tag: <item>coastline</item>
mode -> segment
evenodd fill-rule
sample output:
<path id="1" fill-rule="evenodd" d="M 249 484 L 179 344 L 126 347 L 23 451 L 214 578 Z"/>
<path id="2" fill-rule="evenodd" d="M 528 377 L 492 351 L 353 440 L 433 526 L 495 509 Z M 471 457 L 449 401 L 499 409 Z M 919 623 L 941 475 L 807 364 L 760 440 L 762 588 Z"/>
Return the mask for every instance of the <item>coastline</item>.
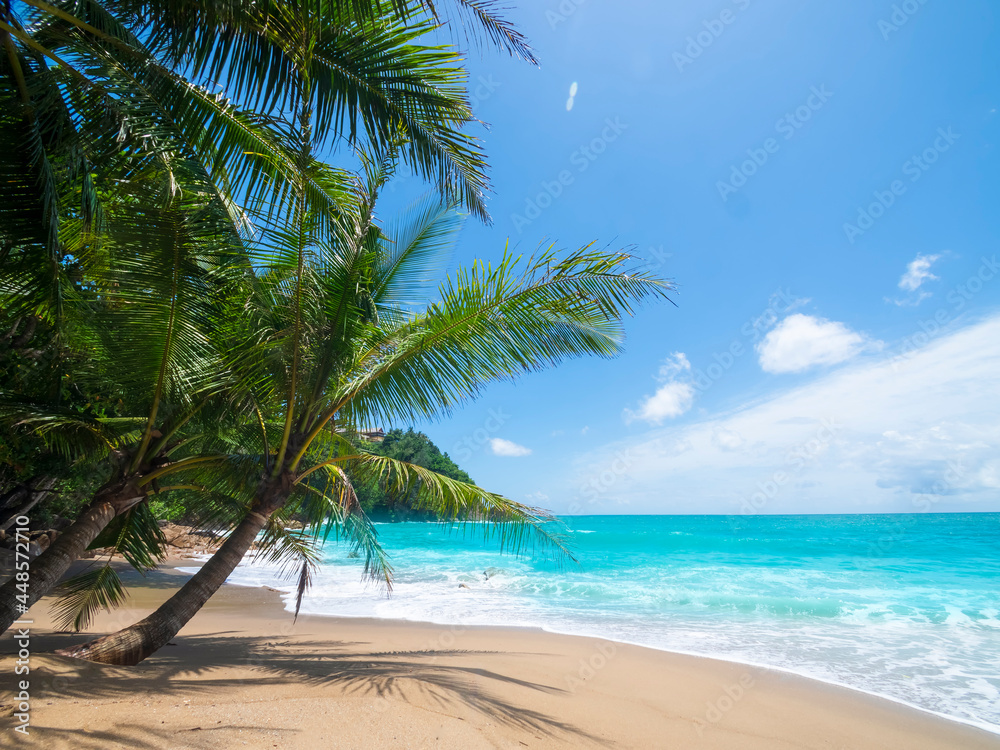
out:
<path id="1" fill-rule="evenodd" d="M 785 667 L 743 660 L 727 656 L 661 647 L 652 644 L 623 640 L 619 638 L 605 639 L 591 633 L 566 631 L 544 626 L 516 625 L 498 625 L 493 627 L 508 630 L 543 633 L 572 638 L 587 638 L 607 641 L 611 643 L 676 655 L 723 662 L 751 669 L 780 673 L 828 686 L 853 692 L 872 698 L 889 702 L 939 719 L 964 725 L 1000 737 L 1000 726 L 951 715 L 920 706 L 892 696 Z M 492 627 L 478 624 L 468 625 L 432 620 L 423 620 L 394 617 L 362 617 L 346 615 L 309 613 L 313 617 L 361 621 L 370 621 L 433 626 L 441 628 L 488 629 Z M 294 611 L 285 604 L 283 597 L 289 596 L 291 592 L 264 586 L 236 583 L 226 584 L 248 589 L 263 588 L 276 594 L 285 613 L 291 616 Z M 178 565 L 177 570 L 193 567 L 189 565 Z"/>
<path id="2" fill-rule="evenodd" d="M 168 647 L 136 668 L 105 667 L 44 653 L 134 621 L 166 598 L 183 579 L 175 567 L 193 567 L 188 559 L 175 561 L 145 579 L 129 577 L 132 596 L 126 609 L 100 616 L 87 634 L 53 633 L 45 599 L 33 609 L 32 649 L 33 653 L 32 732 L 24 746 L 53 747 L 435 747 L 448 748 L 539 747 L 874 748 L 1000 748 L 1000 735 L 902 703 L 779 670 L 531 628 L 495 626 L 452 626 L 421 622 L 307 615 L 293 622 L 276 590 L 226 585 Z M 0 673 L 13 680 L 13 647 L 9 633 L 0 643 Z M 3 706 L 4 724 L 10 722 L 11 706 Z"/>

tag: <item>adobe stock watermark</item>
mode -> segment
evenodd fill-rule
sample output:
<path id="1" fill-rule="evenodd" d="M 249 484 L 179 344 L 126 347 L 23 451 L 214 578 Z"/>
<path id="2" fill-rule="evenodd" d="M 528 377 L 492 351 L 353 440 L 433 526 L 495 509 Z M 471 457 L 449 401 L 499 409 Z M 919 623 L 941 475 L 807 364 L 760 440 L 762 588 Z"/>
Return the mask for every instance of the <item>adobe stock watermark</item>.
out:
<path id="1" fill-rule="evenodd" d="M 866 206 L 858 206 L 856 223 L 844 222 L 843 229 L 848 242 L 852 244 L 872 228 L 877 221 L 884 216 L 887 210 L 893 206 L 898 198 L 906 193 L 908 186 L 901 178 L 892 181 L 885 190 L 877 190 L 873 192 L 874 201 Z M 937 129 L 937 135 L 933 142 L 919 154 L 915 154 L 902 165 L 902 174 L 908 178 L 911 184 L 918 182 L 929 169 L 940 159 L 941 155 L 947 152 L 961 136 L 953 132 L 952 126 Z"/>
<path id="2" fill-rule="evenodd" d="M 780 288 L 769 297 L 768 305 L 757 315 L 747 320 L 740 328 L 741 337 L 734 337 L 726 349 L 716 352 L 713 356 L 713 362 L 704 368 L 698 368 L 693 371 L 692 383 L 696 392 L 703 394 L 717 382 L 734 366 L 736 362 L 748 352 L 778 320 L 780 316 L 794 309 L 800 301 L 789 292 Z M 749 346 L 744 341 L 749 339 Z"/>
<path id="3" fill-rule="evenodd" d="M 702 717 L 693 718 L 695 729 L 699 737 L 703 737 L 705 730 L 721 722 L 726 715 L 736 707 L 756 684 L 754 676 L 750 672 L 745 672 L 734 682 L 724 687 L 721 694 L 713 701 L 706 701 L 706 709 Z"/>
<path id="4" fill-rule="evenodd" d="M 489 445 L 491 440 L 513 416 L 504 412 L 503 408 L 490 408 L 481 426 L 454 443 L 452 450 L 458 461 L 467 461 L 474 454 Z"/>
<path id="5" fill-rule="evenodd" d="M 682 72 L 704 54 L 726 30 L 731 25 L 738 19 L 738 12 L 745 11 L 751 4 L 751 0 L 731 0 L 737 12 L 730 8 L 723 9 L 718 16 L 703 21 L 700 26 L 704 27 L 694 34 L 686 37 L 687 44 L 682 51 L 675 51 L 672 56 L 673 61 L 679 72 Z"/>
<path id="6" fill-rule="evenodd" d="M 569 19 L 582 5 L 586 4 L 588 0 L 561 0 L 555 10 L 550 9 L 545 12 L 546 20 L 552 30 Z"/>
<path id="7" fill-rule="evenodd" d="M 729 196 L 739 191 L 782 147 L 777 137 L 767 137 L 760 146 L 747 149 L 748 158 L 737 164 L 732 164 L 729 177 L 724 180 L 718 180 L 715 186 L 724 202 L 728 200 Z M 803 103 L 779 118 L 775 124 L 775 132 L 786 141 L 791 140 L 812 117 L 814 113 L 820 110 L 834 94 L 824 85 L 810 87 L 810 93 Z"/>
<path id="8" fill-rule="evenodd" d="M 968 473 L 968 469 L 959 460 L 949 460 L 946 465 L 946 471 L 930 486 L 930 493 L 922 493 L 914 496 L 911 500 L 914 510 L 913 514 L 902 514 L 894 516 L 891 529 L 869 543 L 866 557 L 857 559 L 858 568 L 869 568 L 875 565 L 878 559 L 888 554 L 899 543 L 904 541 L 911 528 L 916 525 L 919 514 L 929 513 L 945 494 L 957 486 Z"/>
<path id="9" fill-rule="evenodd" d="M 892 12 L 887 19 L 880 19 L 877 24 L 878 29 L 881 34 L 884 41 L 888 41 L 893 33 L 897 32 L 909 22 L 910 18 L 916 14 L 929 0 L 905 0 L 892 6 Z"/>
<path id="10" fill-rule="evenodd" d="M 662 244 L 658 246 L 649 246 L 640 260 L 644 261 L 643 268 L 652 271 L 661 268 L 666 265 L 669 260 L 673 258 L 673 253 L 666 252 Z"/>
<path id="11" fill-rule="evenodd" d="M 492 74 L 485 76 L 481 75 L 477 78 L 474 89 L 470 84 L 470 107 L 473 112 L 483 103 L 491 98 L 502 84 L 501 82 L 495 80 Z"/>
<path id="12" fill-rule="evenodd" d="M 569 506 L 568 511 L 570 515 L 578 515 L 586 506 L 590 507 L 600 504 L 602 497 L 617 484 L 633 464 L 635 459 L 630 449 L 616 451 L 614 457 L 603 471 L 594 474 L 584 480 L 581 485 L 582 502 L 578 496 Z"/>
<path id="13" fill-rule="evenodd" d="M 944 331 L 980 292 L 1000 273 L 1000 264 L 997 260 L 997 255 L 991 257 L 981 256 L 980 265 L 974 273 L 961 283 L 955 285 L 948 293 L 945 298 L 950 306 L 939 307 L 934 314 L 918 321 L 919 330 L 903 339 L 891 360 L 893 370 L 897 372 L 902 364 Z"/>
<path id="14" fill-rule="evenodd" d="M 454 650 L 459 638 L 468 632 L 470 626 L 465 617 L 459 617 L 459 622 L 451 625 L 446 629 L 441 631 L 432 639 L 428 641 L 420 650 L 433 655 L 427 660 L 432 664 L 436 663 L 440 657 L 441 652 L 446 652 Z"/>
<path id="15" fill-rule="evenodd" d="M 13 731 L 25 736 L 30 734 L 31 704 L 31 626 L 34 620 L 21 617 L 12 624 L 11 631 L 17 651 L 14 666 L 16 692 L 14 694 Z M 22 514 L 14 520 L 13 532 L 15 539 L 15 587 L 18 592 L 15 596 L 17 613 L 22 616 L 28 612 L 31 571 L 30 564 L 29 533 L 30 519 Z"/>
<path id="16" fill-rule="evenodd" d="M 745 516 L 758 513 L 771 501 L 775 499 L 783 487 L 791 481 L 810 463 L 823 453 L 843 427 L 830 418 L 823 418 L 819 429 L 813 437 L 794 447 L 786 454 L 782 469 L 777 470 L 768 478 L 757 483 L 756 491 L 748 497 L 739 496 L 740 514 Z"/>
<path id="17" fill-rule="evenodd" d="M 628 127 L 618 117 L 605 119 L 605 126 L 599 135 L 570 154 L 569 162 L 576 170 L 562 169 L 552 180 L 543 180 L 540 184 L 541 190 L 533 197 L 526 198 L 524 212 L 511 214 L 510 218 L 516 230 L 519 234 L 532 223 L 564 193 L 567 188 L 575 182 L 577 175 L 582 174 L 607 150 L 609 145 L 617 140 Z"/>
<path id="18" fill-rule="evenodd" d="M 581 657 L 576 671 L 565 676 L 565 683 L 569 692 L 575 693 L 577 689 L 592 679 L 609 664 L 618 652 L 618 645 L 611 641 L 602 640 L 594 646 L 589 657 Z"/>

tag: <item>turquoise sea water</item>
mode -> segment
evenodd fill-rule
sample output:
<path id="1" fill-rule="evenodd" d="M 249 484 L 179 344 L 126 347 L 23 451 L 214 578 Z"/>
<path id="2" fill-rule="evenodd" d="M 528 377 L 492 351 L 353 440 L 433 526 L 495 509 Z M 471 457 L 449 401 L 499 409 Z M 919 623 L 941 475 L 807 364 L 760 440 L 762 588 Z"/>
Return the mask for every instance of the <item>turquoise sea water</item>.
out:
<path id="1" fill-rule="evenodd" d="M 1000 514 L 923 514 L 915 515 L 775 516 L 598 516 L 568 518 L 570 542 L 579 563 L 555 564 L 549 556 L 503 556 L 471 530 L 449 532 L 434 523 L 379 524 L 380 539 L 393 556 L 396 582 L 392 598 L 360 581 L 360 560 L 351 559 L 347 548 L 330 543 L 324 550 L 324 564 L 301 608 L 306 613 L 410 619 L 450 624 L 525 625 L 782 668 L 882 695 L 1000 731 Z M 277 568 L 247 562 L 236 571 L 230 582 L 251 585 L 265 584 L 291 591 L 295 582 L 281 579 Z"/>

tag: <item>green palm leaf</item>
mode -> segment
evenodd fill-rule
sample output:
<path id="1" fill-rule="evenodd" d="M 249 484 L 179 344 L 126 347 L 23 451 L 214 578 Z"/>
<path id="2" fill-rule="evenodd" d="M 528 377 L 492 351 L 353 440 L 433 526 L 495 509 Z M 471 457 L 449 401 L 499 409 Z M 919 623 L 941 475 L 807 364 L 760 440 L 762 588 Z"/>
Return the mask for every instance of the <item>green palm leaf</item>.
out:
<path id="1" fill-rule="evenodd" d="M 75 576 L 63 582 L 59 598 L 53 605 L 53 614 L 58 629 L 86 630 L 99 610 L 109 611 L 121 605 L 126 601 L 127 595 L 118 575 L 112 565 L 108 564 Z"/>

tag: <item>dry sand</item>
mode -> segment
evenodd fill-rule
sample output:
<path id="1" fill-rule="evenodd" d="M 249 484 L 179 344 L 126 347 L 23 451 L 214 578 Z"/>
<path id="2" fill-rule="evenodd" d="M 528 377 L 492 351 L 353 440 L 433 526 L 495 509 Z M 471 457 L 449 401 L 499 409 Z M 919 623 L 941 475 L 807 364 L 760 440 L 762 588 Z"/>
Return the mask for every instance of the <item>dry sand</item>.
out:
<path id="1" fill-rule="evenodd" d="M 33 609 L 30 737 L 12 733 L 13 633 L 0 635 L 0 747 L 98 749 L 121 748 L 455 748 L 737 748 L 741 750 L 798 748 L 907 750 L 1000 748 L 999 736 L 860 693 L 774 671 L 602 641 L 515 628 L 461 628 L 404 622 L 301 616 L 295 625 L 274 591 L 226 586 L 171 644 L 136 668 L 106 667 L 44 653 L 85 639 L 81 635 L 52 632 L 45 599 Z M 184 578 L 166 569 L 151 575 L 144 586 L 133 588 L 129 609 L 100 617 L 91 633 L 104 633 L 130 623 L 167 597 Z"/>

